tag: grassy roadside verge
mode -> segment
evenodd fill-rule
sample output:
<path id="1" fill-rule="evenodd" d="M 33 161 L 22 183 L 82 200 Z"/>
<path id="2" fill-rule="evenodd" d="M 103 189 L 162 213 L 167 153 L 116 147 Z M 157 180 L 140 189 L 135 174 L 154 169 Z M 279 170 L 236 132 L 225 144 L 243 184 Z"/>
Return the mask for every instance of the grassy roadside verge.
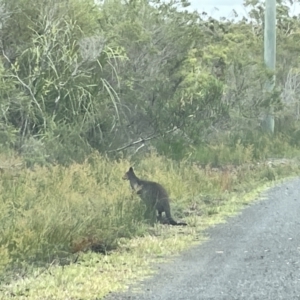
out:
<path id="1" fill-rule="evenodd" d="M 127 160 L 112 162 L 95 155 L 82 165 L 75 164 L 67 168 L 56 166 L 49 168 L 37 168 L 33 171 L 21 170 L 12 173 L 6 172 L 2 174 L 1 207 L 1 257 L 6 258 L 2 260 L 3 280 L 0 289 L 0 299 L 99 299 L 109 292 L 125 288 L 128 283 L 151 274 L 151 263 L 165 260 L 203 239 L 202 233 L 205 228 L 224 221 L 228 217 L 239 211 L 242 207 L 255 199 L 258 193 L 282 179 L 300 173 L 298 164 L 288 161 L 277 164 L 245 164 L 237 167 L 229 166 L 218 169 L 204 168 L 185 162 L 177 163 L 156 155 L 149 156 L 140 163 L 135 165 L 138 175 L 161 182 L 170 192 L 172 199 L 172 208 L 175 219 L 183 218 L 191 225 L 186 228 L 177 228 L 160 225 L 150 228 L 141 219 L 141 208 L 138 198 L 132 196 L 127 182 L 122 182 L 121 177 L 130 164 Z M 82 251 L 94 245 L 108 248 L 116 246 L 116 250 L 106 255 Z M 58 258 L 64 258 L 69 263 L 64 266 L 57 264 Z M 7 271 L 14 262 L 13 281 Z M 39 268 L 37 262 L 44 262 Z"/>

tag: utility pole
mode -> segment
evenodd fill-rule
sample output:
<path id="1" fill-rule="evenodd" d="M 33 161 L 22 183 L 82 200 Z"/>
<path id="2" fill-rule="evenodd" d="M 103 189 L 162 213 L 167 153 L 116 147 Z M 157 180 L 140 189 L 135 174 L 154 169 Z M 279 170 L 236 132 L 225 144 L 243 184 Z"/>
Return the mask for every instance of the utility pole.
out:
<path id="1" fill-rule="evenodd" d="M 265 15 L 264 20 L 265 18 L 264 37 L 264 59 L 267 69 L 271 71 L 271 72 L 275 72 L 276 58 L 276 0 L 265 0 Z M 271 104 L 267 114 L 264 120 L 264 126 L 267 132 L 273 134 L 275 125 L 274 116 L 274 110 Z M 267 82 L 265 87 L 267 94 L 273 91 L 275 84 L 275 74 L 272 79 Z"/>

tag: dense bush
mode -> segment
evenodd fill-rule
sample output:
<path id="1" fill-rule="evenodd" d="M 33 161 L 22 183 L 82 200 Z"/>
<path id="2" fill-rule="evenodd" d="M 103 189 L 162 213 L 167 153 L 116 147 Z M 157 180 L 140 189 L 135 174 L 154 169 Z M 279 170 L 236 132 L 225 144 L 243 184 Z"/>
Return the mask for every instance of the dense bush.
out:
<path id="1" fill-rule="evenodd" d="M 297 138 L 299 129 L 298 119 L 299 59 L 298 39 L 299 17 L 291 17 L 284 1 L 278 4 L 279 15 L 277 41 L 277 88 L 271 96 L 263 93 L 264 83 L 270 74 L 264 70 L 262 58 L 263 46 L 263 26 L 262 4 L 255 1 L 246 1 L 250 10 L 249 19 L 216 20 L 199 13 L 186 11 L 186 1 L 174 1 L 166 2 L 139 0 L 124 2 L 117 0 L 107 0 L 96 5 L 93 1 L 72 0 L 62 1 L 3 0 L 1 8 L 1 36 L 0 92 L 1 100 L 0 123 L 0 136 L 2 148 L 19 150 L 30 164 L 35 163 L 83 161 L 94 149 L 105 152 L 120 148 L 140 138 L 157 137 L 148 142 L 159 150 L 166 140 L 175 145 L 184 140 L 196 147 L 231 134 L 246 144 L 255 144 L 265 112 L 272 105 L 275 111 L 277 132 L 285 135 L 292 145 L 298 146 Z M 129 146 L 126 153 L 133 153 Z"/>

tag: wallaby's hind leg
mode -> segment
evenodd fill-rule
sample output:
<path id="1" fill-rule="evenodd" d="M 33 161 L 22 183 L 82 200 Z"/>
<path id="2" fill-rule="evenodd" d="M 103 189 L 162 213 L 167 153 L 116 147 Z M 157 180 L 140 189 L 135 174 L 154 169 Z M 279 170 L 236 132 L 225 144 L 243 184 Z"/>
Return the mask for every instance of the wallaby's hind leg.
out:
<path id="1" fill-rule="evenodd" d="M 157 221 L 160 223 L 162 223 L 162 211 L 158 211 Z"/>
<path id="2" fill-rule="evenodd" d="M 144 214 L 144 218 L 147 220 L 149 220 L 151 225 L 155 225 L 154 224 L 156 221 L 156 210 L 152 207 L 150 207 L 148 206 Z"/>

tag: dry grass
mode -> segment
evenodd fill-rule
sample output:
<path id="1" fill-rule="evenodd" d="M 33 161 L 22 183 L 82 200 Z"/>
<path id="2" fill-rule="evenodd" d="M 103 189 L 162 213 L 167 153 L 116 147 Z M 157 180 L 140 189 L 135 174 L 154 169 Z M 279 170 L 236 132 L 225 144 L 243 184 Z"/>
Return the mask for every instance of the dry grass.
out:
<path id="1" fill-rule="evenodd" d="M 257 196 L 257 192 L 279 179 L 299 173 L 299 169 L 296 164 L 287 163 L 274 166 L 245 164 L 239 167 L 228 166 L 222 169 L 202 168 L 188 162 L 176 162 L 153 154 L 134 166 L 137 174 L 141 178 L 158 181 L 166 187 L 172 199 L 171 207 L 175 219 L 185 219 L 190 226 L 183 228 L 176 228 L 162 225 L 148 226 L 142 218 L 143 207 L 138 197 L 132 194 L 128 183 L 120 178 L 131 164 L 128 160 L 111 161 L 94 153 L 84 164 L 74 164 L 68 167 L 57 166 L 45 167 L 37 167 L 33 170 L 18 167 L 8 168 L 1 173 L 0 194 L 0 264 L 2 283 L 0 287 L 0 299 L 16 298 L 23 299 L 98 299 L 109 292 L 126 287 L 126 283 L 151 273 L 150 263 L 177 253 L 202 239 L 201 232 L 209 226 L 223 221 Z M 105 252 L 111 249 L 117 249 L 104 255 L 95 252 Z M 10 165 L 17 165 L 11 160 Z M 16 158 L 19 167 L 21 162 Z"/>

